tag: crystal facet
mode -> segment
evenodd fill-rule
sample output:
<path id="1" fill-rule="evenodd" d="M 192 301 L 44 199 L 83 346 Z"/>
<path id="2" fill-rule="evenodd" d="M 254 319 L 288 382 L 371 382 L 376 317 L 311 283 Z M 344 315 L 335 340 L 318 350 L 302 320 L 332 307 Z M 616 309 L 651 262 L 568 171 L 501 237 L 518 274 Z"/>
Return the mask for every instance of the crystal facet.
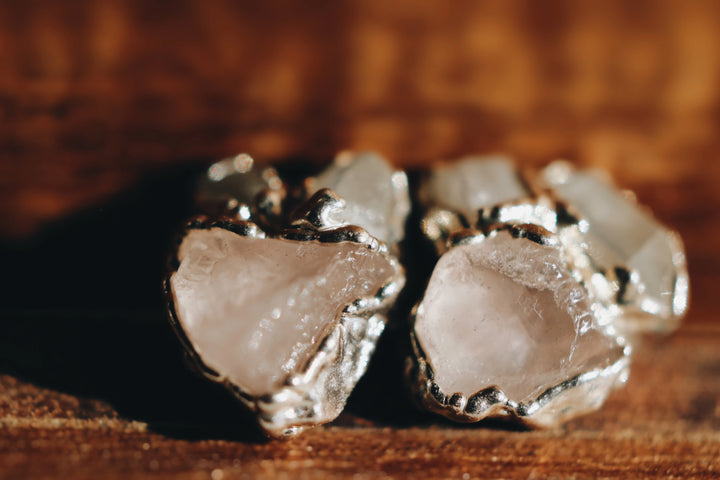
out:
<path id="1" fill-rule="evenodd" d="M 644 318 L 627 319 L 625 326 L 631 329 L 669 330 L 676 328 L 687 307 L 688 289 L 688 279 L 683 248 L 679 236 L 666 228 L 610 183 L 588 173 L 576 170 L 564 162 L 556 162 L 545 169 L 542 176 L 545 183 L 564 201 L 587 221 L 588 227 L 583 236 L 588 255 L 599 268 L 609 270 L 619 266 L 637 273 L 640 285 L 636 308 L 625 313 L 629 317 L 644 312 Z"/>
<path id="2" fill-rule="evenodd" d="M 607 336 L 598 326 L 586 294 L 566 268 L 556 248 L 540 245 L 526 239 L 514 239 L 506 231 L 475 244 L 456 246 L 443 255 L 436 266 L 416 315 L 415 334 L 434 373 L 434 381 L 446 395 L 459 393 L 468 397 L 490 386 L 498 387 L 511 401 L 519 403 L 532 401 L 544 391 L 584 372 L 605 369 L 623 357 L 623 350 L 614 337 Z M 589 406 L 579 401 L 573 407 L 575 413 L 587 410 Z"/>
<path id="3" fill-rule="evenodd" d="M 311 181 L 311 194 L 321 188 L 330 188 L 345 201 L 345 207 L 332 212 L 329 220 L 335 225 L 358 225 L 366 229 L 372 236 L 391 245 L 400 241 L 404 234 L 404 223 L 410 207 L 405 173 L 393 171 L 387 161 L 377 154 L 370 152 L 355 153 L 345 152 L 337 156 L 334 163 Z"/>
<path id="4" fill-rule="evenodd" d="M 255 396 L 269 393 L 279 388 L 284 380 L 306 362 L 317 349 L 318 343 L 337 322 L 342 310 L 354 300 L 373 295 L 395 275 L 394 269 L 385 256 L 371 251 L 364 245 L 349 242 L 325 244 L 278 239 L 243 237 L 224 229 L 215 228 L 207 230 L 191 230 L 185 238 L 178 253 L 180 265 L 170 280 L 178 317 L 189 340 L 206 365 L 221 374 L 248 394 Z"/>
<path id="5" fill-rule="evenodd" d="M 463 158 L 454 163 L 443 165 L 434 170 L 426 185 L 427 202 L 435 206 L 462 213 L 467 219 L 473 219 L 479 209 L 485 208 L 528 197 L 530 193 L 521 180 L 511 160 L 504 156 L 476 156 Z"/>

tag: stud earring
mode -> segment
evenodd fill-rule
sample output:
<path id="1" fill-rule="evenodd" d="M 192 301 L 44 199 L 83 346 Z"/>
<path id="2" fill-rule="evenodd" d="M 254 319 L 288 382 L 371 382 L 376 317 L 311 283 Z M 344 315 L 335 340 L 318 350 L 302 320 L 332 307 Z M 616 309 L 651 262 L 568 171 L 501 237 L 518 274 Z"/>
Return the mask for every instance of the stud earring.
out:
<path id="1" fill-rule="evenodd" d="M 251 157 L 242 155 L 213 164 L 199 184 L 198 203 L 215 217 L 196 217 L 186 225 L 175 247 L 165 285 L 170 318 L 192 364 L 211 380 L 224 384 L 243 404 L 256 414 L 260 427 L 271 436 L 289 435 L 336 418 L 367 365 L 386 322 L 386 314 L 405 282 L 404 272 L 395 254 L 409 203 L 404 173 L 394 172 L 383 158 L 375 154 L 342 153 L 322 174 L 292 188 L 272 169 L 255 169 Z M 296 199 L 288 191 L 304 192 Z"/>
<path id="2" fill-rule="evenodd" d="M 407 371 L 415 397 L 424 408 L 458 421 L 471 422 L 494 416 L 513 417 L 530 426 L 551 426 L 600 407 L 611 390 L 628 380 L 632 331 L 675 327 L 687 304 L 687 275 L 678 238 L 622 197 L 620 193 L 565 165 L 553 164 L 535 177 L 521 174 L 508 158 L 481 158 L 473 157 L 434 169 L 424 183 L 421 194 L 427 212 L 421 224 L 424 233 L 435 245 L 440 256 L 423 297 L 412 313 L 412 352 Z M 603 213 L 602 204 L 611 205 L 613 211 Z M 652 276 L 654 271 L 663 271 L 660 281 Z M 670 297 L 655 294 L 670 289 Z"/>

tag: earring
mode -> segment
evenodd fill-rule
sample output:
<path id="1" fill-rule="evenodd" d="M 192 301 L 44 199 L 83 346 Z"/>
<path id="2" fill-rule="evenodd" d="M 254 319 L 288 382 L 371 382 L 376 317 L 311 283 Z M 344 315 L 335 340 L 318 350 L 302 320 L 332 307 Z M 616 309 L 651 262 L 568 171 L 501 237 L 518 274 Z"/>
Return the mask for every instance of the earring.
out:
<path id="1" fill-rule="evenodd" d="M 679 237 L 666 229 L 612 187 L 565 164 L 554 163 L 535 176 L 521 174 L 509 159 L 502 157 L 472 157 L 434 169 L 423 184 L 421 198 L 426 208 L 421 228 L 440 256 L 422 298 L 412 313 L 412 351 L 407 372 L 415 398 L 424 408 L 458 421 L 473 422 L 492 416 L 511 416 L 530 426 L 551 426 L 600 407 L 611 390 L 628 380 L 632 334 L 648 330 L 670 330 L 676 327 L 687 306 L 688 280 Z"/>
<path id="2" fill-rule="evenodd" d="M 318 176 L 296 184 L 282 180 L 273 168 L 257 169 L 248 155 L 241 155 L 213 164 L 199 184 L 198 203 L 214 217 L 204 216 L 190 220 L 179 237 L 165 284 L 170 319 L 192 364 L 209 379 L 223 384 L 256 415 L 260 426 L 270 436 L 288 435 L 337 418 L 356 382 L 363 374 L 386 322 L 386 314 L 405 282 L 404 272 L 395 254 L 409 206 L 407 182 L 402 172 L 394 172 L 384 159 L 374 153 L 341 153 L 334 163 Z"/>

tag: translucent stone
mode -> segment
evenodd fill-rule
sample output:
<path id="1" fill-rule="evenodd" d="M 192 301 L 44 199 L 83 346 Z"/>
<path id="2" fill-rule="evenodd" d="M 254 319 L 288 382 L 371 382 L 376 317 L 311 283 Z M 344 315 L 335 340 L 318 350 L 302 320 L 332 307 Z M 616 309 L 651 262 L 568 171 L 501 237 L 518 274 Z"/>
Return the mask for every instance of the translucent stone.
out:
<path id="1" fill-rule="evenodd" d="M 207 230 L 191 230 L 184 239 L 178 254 L 180 266 L 170 279 L 177 317 L 195 350 L 206 365 L 223 375 L 250 395 L 261 395 L 274 391 L 289 374 L 296 371 L 318 348 L 318 344 L 337 321 L 345 306 L 356 299 L 371 296 L 394 275 L 393 267 L 386 258 L 362 245 L 348 242 L 323 244 L 276 239 L 261 239 L 241 236 L 220 228 Z"/>
<path id="2" fill-rule="evenodd" d="M 611 184 L 590 174 L 578 171 L 563 163 L 556 163 L 544 170 L 544 179 L 560 198 L 576 209 L 588 223 L 588 230 L 584 236 L 588 247 L 588 254 L 596 264 L 608 270 L 616 266 L 625 267 L 638 273 L 642 288 L 643 301 L 640 308 L 647 313 L 668 319 L 683 315 L 687 306 L 688 284 L 683 250 L 678 235 L 669 231 L 639 206 Z M 663 330 L 662 324 L 655 327 Z"/>
<path id="3" fill-rule="evenodd" d="M 521 180 L 513 163 L 508 157 L 500 156 L 476 156 L 464 158 L 454 163 L 441 166 L 435 169 L 428 180 L 426 187 L 427 200 L 430 204 L 462 213 L 467 219 L 473 219 L 479 209 L 492 207 L 499 204 L 528 197 L 530 194 Z"/>
<path id="4" fill-rule="evenodd" d="M 526 239 L 514 239 L 505 231 L 476 244 L 457 246 L 446 252 L 437 263 L 416 316 L 415 331 L 418 340 L 434 373 L 434 381 L 446 395 L 461 393 L 468 397 L 487 387 L 496 386 L 513 402 L 533 401 L 542 392 L 582 373 L 611 366 L 623 356 L 623 350 L 614 338 L 606 335 L 598 326 L 586 294 L 565 267 L 556 248 L 540 245 Z M 577 412 L 592 407 L 581 400 L 573 408 Z M 595 405 L 597 398 L 588 397 L 587 401 Z M 603 399 L 611 385 L 611 381 L 602 393 Z"/>
<path id="5" fill-rule="evenodd" d="M 401 172 L 395 172 L 387 161 L 377 154 L 370 152 L 354 153 L 348 152 L 340 154 L 335 162 L 312 180 L 313 193 L 322 188 L 329 188 L 345 200 L 346 207 L 333 212 L 330 219 L 336 225 L 355 225 L 366 229 L 372 236 L 389 244 L 397 243 L 404 237 L 404 223 L 410 208 L 406 175 Z"/>

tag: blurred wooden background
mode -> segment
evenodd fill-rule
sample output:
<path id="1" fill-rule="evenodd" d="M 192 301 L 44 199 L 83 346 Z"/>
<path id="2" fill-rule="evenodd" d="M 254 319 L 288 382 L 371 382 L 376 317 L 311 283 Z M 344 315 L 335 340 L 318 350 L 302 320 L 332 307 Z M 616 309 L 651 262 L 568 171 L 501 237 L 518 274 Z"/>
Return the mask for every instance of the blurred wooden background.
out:
<path id="1" fill-rule="evenodd" d="M 313 477 L 377 476 L 446 478 L 557 476 L 653 477 L 680 476 L 714 477 L 720 466 L 720 330 L 714 301 L 720 278 L 720 161 L 720 1 L 358 1 L 353 2 L 125 1 L 3 1 L 0 5 L 0 257 L 6 283 L 0 299 L 0 477 L 154 478 Z M 678 229 L 686 242 L 692 282 L 692 309 L 684 327 L 672 338 L 650 341 L 639 354 L 628 388 L 614 395 L 604 410 L 552 432 L 513 432 L 492 424 L 479 428 L 461 428 L 405 413 L 406 399 L 378 402 L 379 395 L 397 379 L 382 372 L 397 362 L 392 332 L 339 424 L 289 442 L 257 444 L 226 395 L 187 374 L 163 317 L 158 288 L 165 252 L 174 228 L 189 210 L 188 195 L 193 175 L 213 158 L 244 151 L 266 161 L 301 159 L 321 163 L 343 148 L 375 149 L 410 170 L 465 153 L 502 151 L 515 154 L 523 165 L 540 166 L 557 157 L 606 169 L 665 222 Z"/>

